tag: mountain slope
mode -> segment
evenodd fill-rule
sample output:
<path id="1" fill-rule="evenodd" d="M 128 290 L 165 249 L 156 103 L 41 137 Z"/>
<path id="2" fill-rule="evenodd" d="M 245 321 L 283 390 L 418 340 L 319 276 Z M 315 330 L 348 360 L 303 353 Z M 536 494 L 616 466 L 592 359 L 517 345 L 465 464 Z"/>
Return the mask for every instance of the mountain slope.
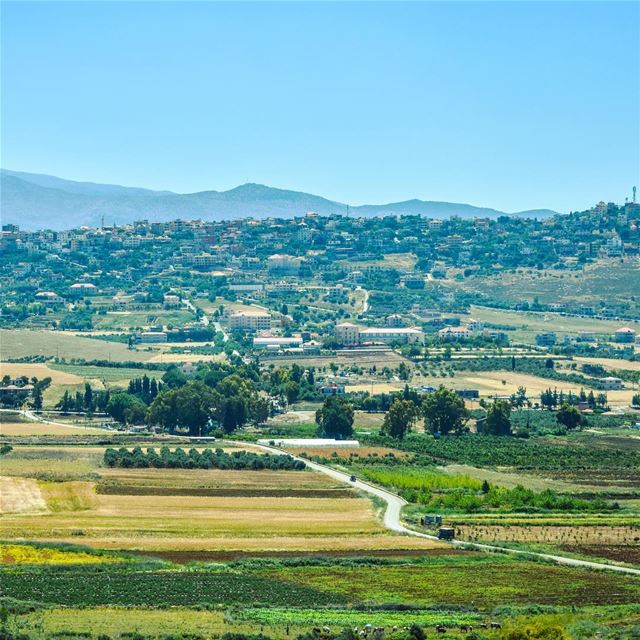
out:
<path id="1" fill-rule="evenodd" d="M 81 182 L 68 180 L 44 174 L 37 174 L 24 172 L 12 171 L 3 169 L 1 174 L 18 178 L 26 182 L 43 187 L 58 189 L 71 193 L 95 196 L 116 196 L 120 195 L 129 196 L 136 196 L 163 195 L 170 194 L 173 192 L 167 191 L 154 191 L 148 189 L 107 184 L 102 184 L 90 182 Z"/>
<path id="2" fill-rule="evenodd" d="M 143 218 L 155 221 L 165 221 L 178 218 L 212 220 L 234 219 L 251 216 L 256 218 L 297 216 L 312 210 L 323 215 L 346 213 L 347 205 L 315 195 L 254 184 L 246 184 L 227 191 L 209 191 L 187 194 L 65 180 L 52 176 L 2 170 L 0 176 L 2 215 L 2 222 L 17 224 L 26 229 L 52 228 L 61 229 L 85 225 L 98 227 L 103 217 L 106 224 L 125 224 Z M 410 214 L 441 218 L 456 215 L 463 217 L 495 217 L 506 214 L 497 210 L 456 203 L 410 200 L 405 202 L 351 207 L 352 214 L 359 216 L 378 216 L 390 214 Z M 546 210 L 535 210 L 521 215 L 544 217 L 556 213 Z"/>

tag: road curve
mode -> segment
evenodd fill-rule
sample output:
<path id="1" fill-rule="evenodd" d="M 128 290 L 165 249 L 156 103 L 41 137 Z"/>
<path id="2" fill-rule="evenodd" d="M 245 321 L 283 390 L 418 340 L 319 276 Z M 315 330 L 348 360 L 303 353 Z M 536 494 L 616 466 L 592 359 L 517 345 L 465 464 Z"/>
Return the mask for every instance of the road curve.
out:
<path id="1" fill-rule="evenodd" d="M 357 479 L 354 483 L 350 479 L 350 475 L 327 466 L 289 453 L 285 450 L 274 447 L 251 443 L 251 445 L 270 453 L 291 455 L 295 459 L 303 461 L 308 467 L 375 497 L 380 498 L 386 502 L 386 508 L 383 518 L 384 525 L 387 529 L 402 534 L 434 540 L 440 540 L 435 536 L 417 531 L 404 525 L 401 520 L 401 513 L 402 507 L 408 504 L 406 500 L 395 494 L 369 483 Z M 563 565 L 602 570 L 607 570 L 640 576 L 640 569 L 604 563 L 587 561 L 558 555 L 525 551 L 499 546 L 455 540 L 447 543 L 453 546 L 465 548 L 471 548 L 483 551 L 506 553 L 539 558 Z M 235 441 L 234 444 L 247 446 L 246 442 Z"/>

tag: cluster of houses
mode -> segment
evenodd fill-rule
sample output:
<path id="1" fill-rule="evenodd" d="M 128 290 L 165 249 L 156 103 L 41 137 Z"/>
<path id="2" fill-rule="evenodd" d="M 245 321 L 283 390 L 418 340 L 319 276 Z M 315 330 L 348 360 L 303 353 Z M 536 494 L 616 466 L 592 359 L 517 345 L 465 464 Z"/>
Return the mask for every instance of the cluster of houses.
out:
<path id="1" fill-rule="evenodd" d="M 610 341 L 619 344 L 640 346 L 640 334 L 629 327 L 625 326 L 614 331 L 607 341 Z M 569 344 L 573 342 L 594 343 L 598 341 L 598 335 L 593 331 L 583 331 L 578 332 L 575 336 L 564 336 L 564 342 Z M 537 346 L 550 347 L 555 346 L 558 342 L 557 332 L 549 331 L 537 334 L 535 338 Z"/>

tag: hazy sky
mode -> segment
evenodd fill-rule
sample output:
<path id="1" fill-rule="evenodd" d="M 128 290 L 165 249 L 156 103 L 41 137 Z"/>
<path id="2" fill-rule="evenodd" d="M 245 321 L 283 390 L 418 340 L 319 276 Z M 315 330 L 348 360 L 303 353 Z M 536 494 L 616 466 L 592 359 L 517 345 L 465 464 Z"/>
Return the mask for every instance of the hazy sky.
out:
<path id="1" fill-rule="evenodd" d="M 338 3 L 2 2 L 2 167 L 64 177 L 186 192 L 209 189 L 224 190 L 248 181 L 311 192 L 352 204 L 388 202 L 413 198 L 466 202 L 510 211 L 546 207 L 562 211 L 587 207 L 599 199 L 621 201 L 640 180 L 640 5 L 635 2 L 408 2 Z"/>

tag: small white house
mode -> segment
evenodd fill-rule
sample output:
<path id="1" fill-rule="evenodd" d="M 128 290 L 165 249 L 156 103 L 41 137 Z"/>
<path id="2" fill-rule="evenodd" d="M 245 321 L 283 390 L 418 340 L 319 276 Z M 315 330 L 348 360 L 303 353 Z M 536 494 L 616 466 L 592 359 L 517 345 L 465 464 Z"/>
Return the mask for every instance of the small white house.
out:
<path id="1" fill-rule="evenodd" d="M 607 377 L 599 379 L 600 387 L 604 390 L 622 390 L 625 388 L 623 382 L 620 378 L 614 377 Z"/>

